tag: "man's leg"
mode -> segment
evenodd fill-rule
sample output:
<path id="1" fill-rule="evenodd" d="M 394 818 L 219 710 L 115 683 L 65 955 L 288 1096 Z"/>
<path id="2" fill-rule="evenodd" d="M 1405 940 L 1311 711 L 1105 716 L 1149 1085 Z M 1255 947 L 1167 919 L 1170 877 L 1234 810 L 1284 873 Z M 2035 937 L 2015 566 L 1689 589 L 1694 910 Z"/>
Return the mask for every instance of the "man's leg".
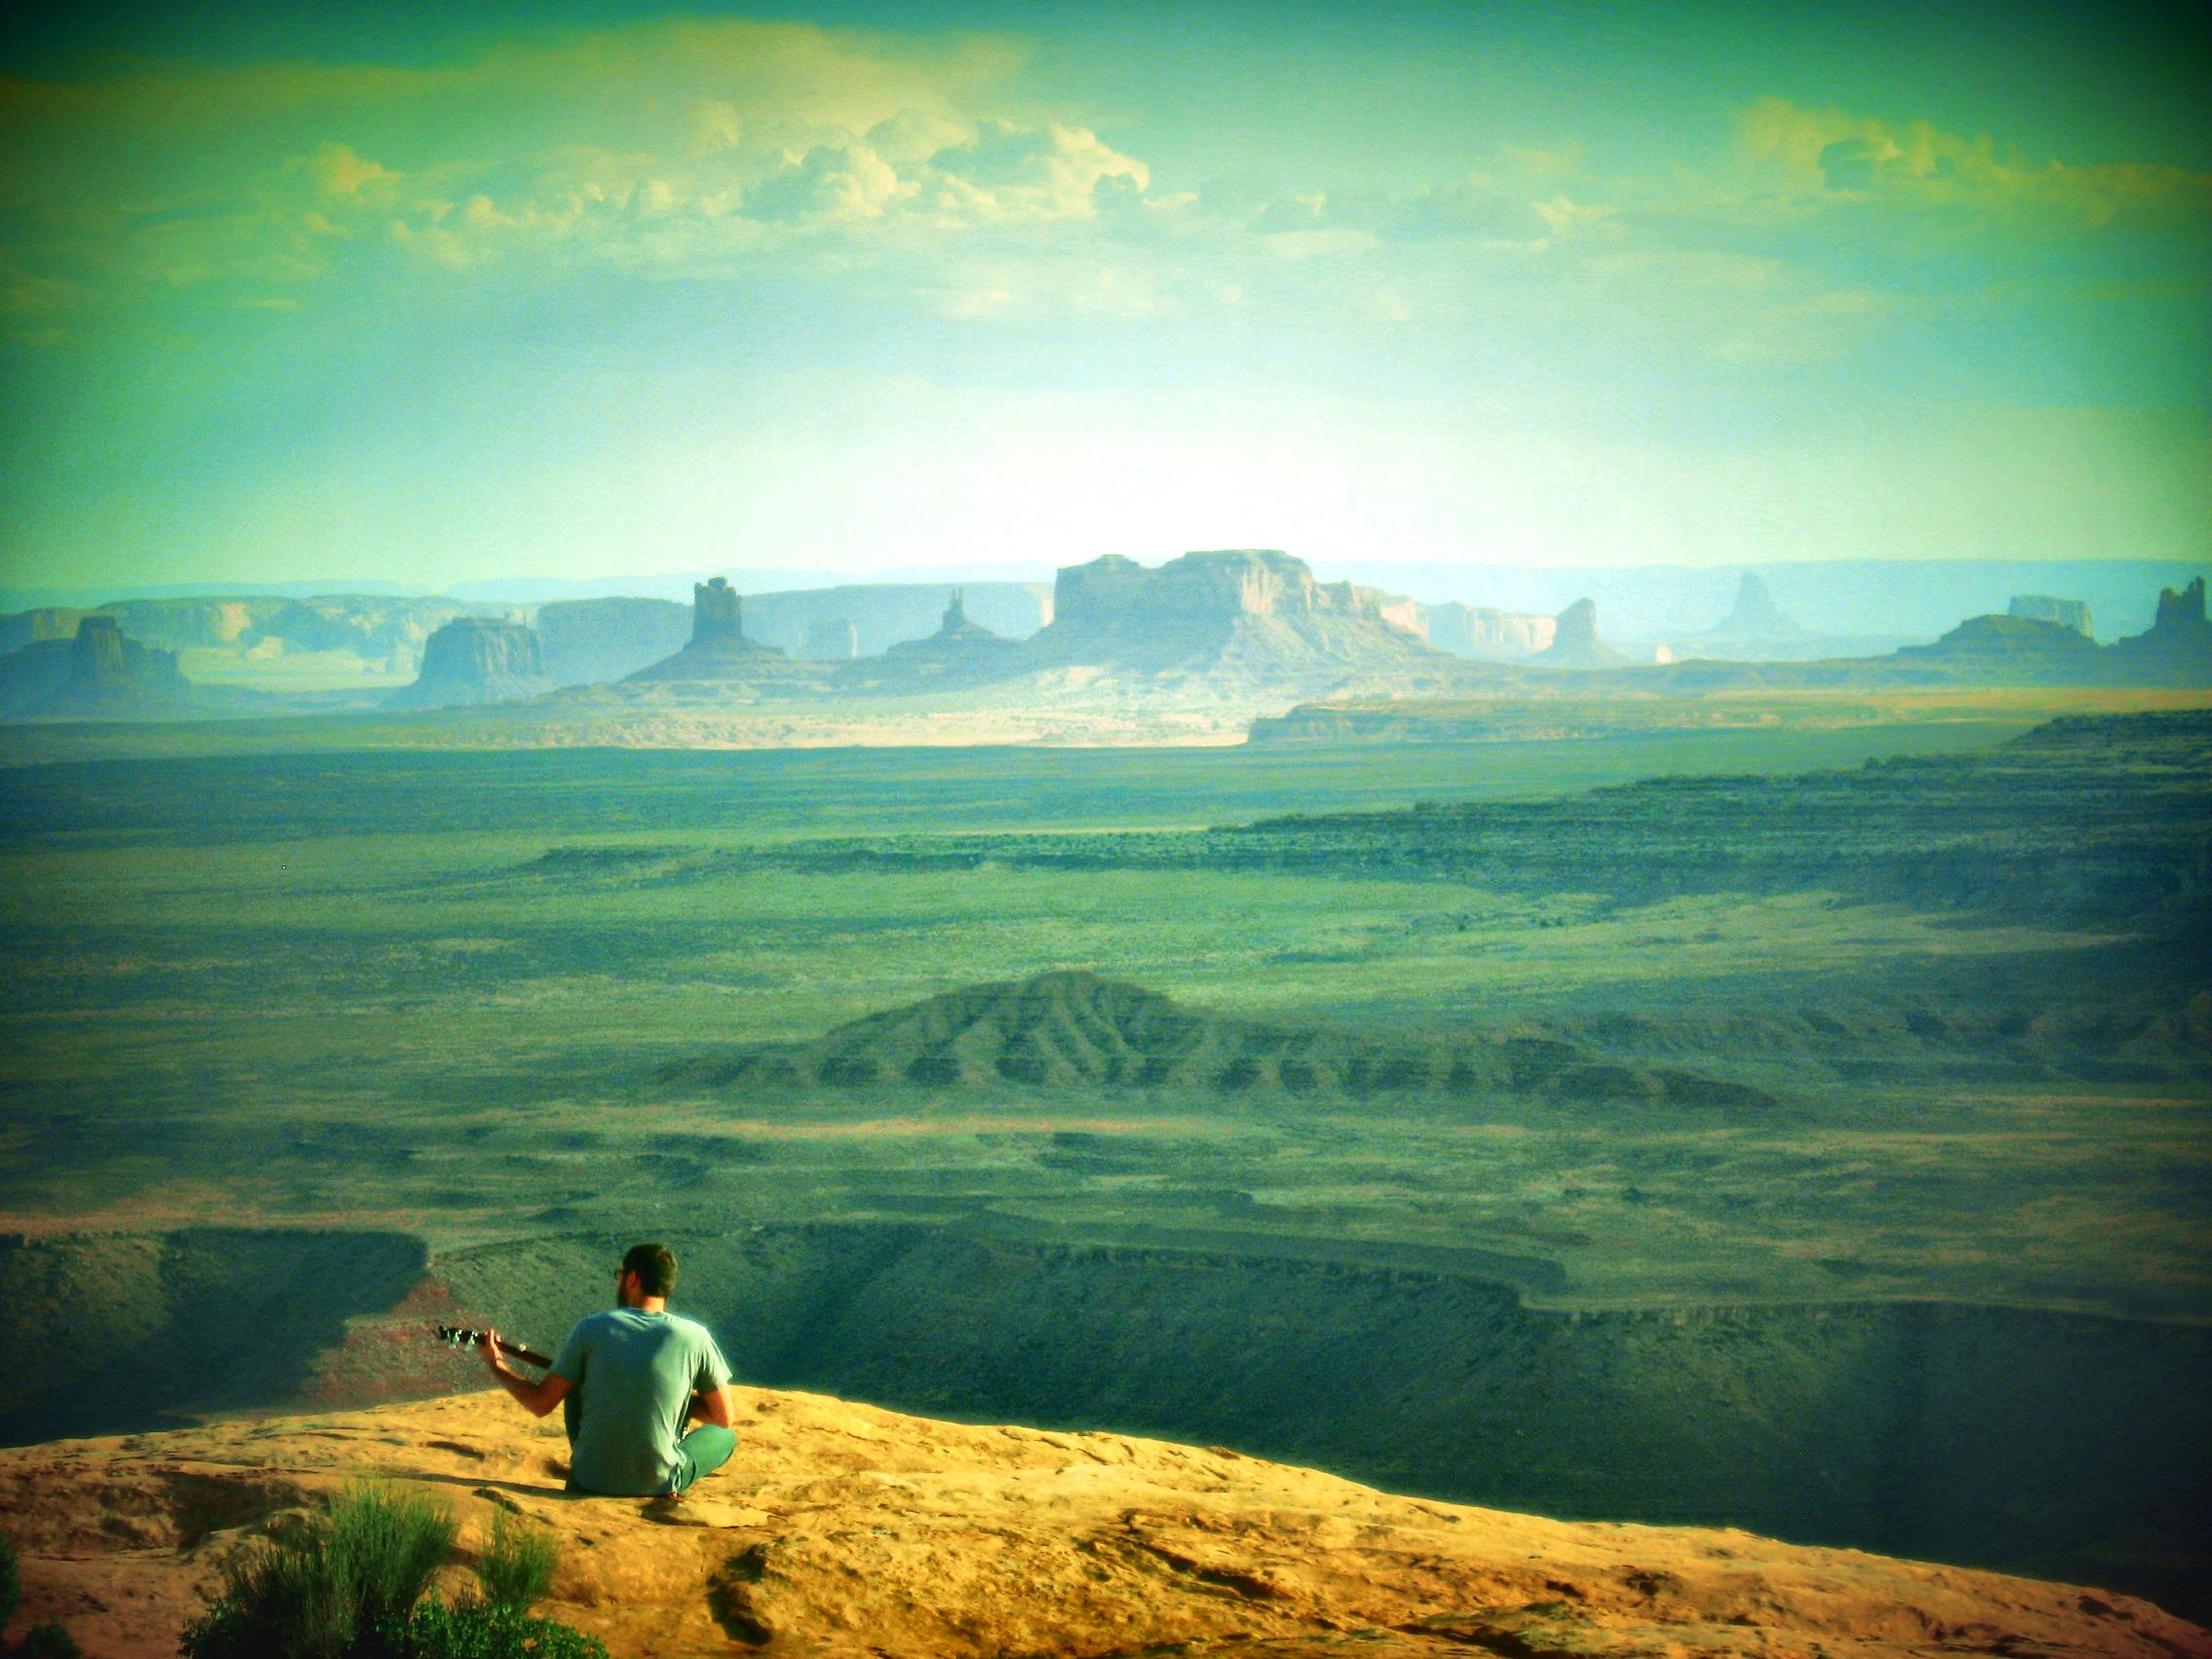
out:
<path id="1" fill-rule="evenodd" d="M 682 1493 L 697 1481 L 721 1466 L 734 1452 L 736 1441 L 732 1429 L 713 1424 L 702 1424 L 685 1434 L 680 1444 L 682 1465 L 678 1474 L 675 1492 Z"/>

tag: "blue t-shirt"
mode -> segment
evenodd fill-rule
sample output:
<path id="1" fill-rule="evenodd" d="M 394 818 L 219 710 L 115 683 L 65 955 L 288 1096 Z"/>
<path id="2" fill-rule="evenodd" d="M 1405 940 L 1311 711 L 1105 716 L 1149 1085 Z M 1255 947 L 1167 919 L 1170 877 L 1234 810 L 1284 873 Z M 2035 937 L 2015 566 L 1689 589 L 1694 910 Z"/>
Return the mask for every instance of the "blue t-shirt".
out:
<path id="1" fill-rule="evenodd" d="M 720 1388 L 731 1381 L 731 1371 L 706 1327 L 681 1315 L 617 1308 L 587 1316 L 571 1331 L 550 1370 L 571 1383 L 568 1420 L 571 1449 L 569 1489 L 611 1495 L 651 1495 L 672 1492 L 682 1461 L 679 1449 L 693 1393 Z"/>

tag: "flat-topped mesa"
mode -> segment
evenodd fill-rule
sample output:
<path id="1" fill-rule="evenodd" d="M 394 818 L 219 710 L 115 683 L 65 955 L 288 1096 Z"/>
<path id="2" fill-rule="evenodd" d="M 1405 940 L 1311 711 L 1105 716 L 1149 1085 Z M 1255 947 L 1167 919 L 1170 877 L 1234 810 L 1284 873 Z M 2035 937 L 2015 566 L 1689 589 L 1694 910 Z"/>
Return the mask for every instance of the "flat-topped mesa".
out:
<path id="1" fill-rule="evenodd" d="M 1514 612 L 1497 608 L 1469 606 L 1456 601 L 1425 607 L 1426 637 L 1432 645 L 1457 655 L 1492 661 L 1517 661 L 1549 647 L 1557 636 L 1557 619 L 1550 614 Z"/>
<path id="2" fill-rule="evenodd" d="M 37 638 L 0 658 L 0 719 L 139 719 L 189 713 L 194 688 L 179 671 L 177 653 L 147 645 L 124 632 L 115 616 L 80 613 L 68 633 Z"/>
<path id="3" fill-rule="evenodd" d="M 1198 614 L 1225 619 L 1232 616 L 1273 617 L 1324 613 L 1368 617 L 1418 633 L 1418 608 L 1408 601 L 1396 606 L 1404 619 L 1392 618 L 1392 597 L 1346 582 L 1320 583 L 1304 561 L 1275 549 L 1232 549 L 1189 552 L 1154 570 L 1120 555 L 1105 555 L 1085 565 L 1061 568 L 1055 581 L 1054 617 L 1061 622 L 1079 622 L 1104 616 L 1124 617 L 1150 612 L 1177 619 Z"/>
<path id="4" fill-rule="evenodd" d="M 2068 628 L 2085 637 L 2091 636 L 2090 608 L 2085 602 L 2037 594 L 2016 594 L 2010 598 L 2007 614 L 2015 618 L 2047 622 Z"/>
<path id="5" fill-rule="evenodd" d="M 71 679 L 80 682 L 100 683 L 126 681 L 131 676 L 127 654 L 128 641 L 115 617 L 104 615 L 90 615 L 82 619 L 75 634 L 71 658 Z M 174 657 L 168 659 L 173 667 Z"/>
<path id="6" fill-rule="evenodd" d="M 691 645 L 708 647 L 743 639 L 741 597 L 722 576 L 716 575 L 707 582 L 694 584 L 694 614 Z"/>
<path id="7" fill-rule="evenodd" d="M 1155 570 L 1115 554 L 1057 571 L 1051 624 L 1029 642 L 1033 659 L 1043 663 L 1093 664 L 1143 674 L 1208 674 L 1221 670 L 1262 680 L 1343 678 L 1418 668 L 1443 660 L 1424 641 L 1418 605 L 1346 582 L 1320 583 L 1304 562 L 1276 549 L 1235 549 L 1190 552 Z"/>
<path id="8" fill-rule="evenodd" d="M 535 630 L 521 623 L 494 618 L 463 617 L 453 620 L 428 636 L 418 680 L 387 699 L 386 707 L 407 710 L 481 705 L 536 696 L 552 687 L 545 675 L 540 642 Z"/>

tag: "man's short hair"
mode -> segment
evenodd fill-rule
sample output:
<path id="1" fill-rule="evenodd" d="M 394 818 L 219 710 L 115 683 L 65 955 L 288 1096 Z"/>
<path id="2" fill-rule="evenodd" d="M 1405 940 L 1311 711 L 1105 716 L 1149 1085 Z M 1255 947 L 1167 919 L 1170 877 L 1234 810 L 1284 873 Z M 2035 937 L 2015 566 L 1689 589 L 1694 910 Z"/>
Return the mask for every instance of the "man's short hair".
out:
<path id="1" fill-rule="evenodd" d="M 623 1272 L 637 1274 L 645 1296 L 665 1298 L 672 1294 L 677 1279 L 678 1264 L 675 1255 L 666 1246 L 655 1243 L 639 1243 L 625 1254 L 622 1265 Z"/>

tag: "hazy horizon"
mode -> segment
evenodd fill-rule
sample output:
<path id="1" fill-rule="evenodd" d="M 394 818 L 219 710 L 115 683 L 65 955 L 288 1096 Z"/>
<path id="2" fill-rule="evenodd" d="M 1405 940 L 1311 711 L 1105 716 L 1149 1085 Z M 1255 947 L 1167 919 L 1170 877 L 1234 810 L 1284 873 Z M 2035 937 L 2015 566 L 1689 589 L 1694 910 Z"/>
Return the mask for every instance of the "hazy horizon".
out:
<path id="1" fill-rule="evenodd" d="M 1156 563 L 1191 547 L 1281 546 L 1313 563 L 1750 566 L 1849 558 L 2200 559 L 2212 541 L 2212 126 L 2195 80 L 2204 25 L 2174 10 L 2015 9 L 1999 32 L 1974 9 L 1532 7 L 926 7 L 876 0 L 662 12 L 605 0 L 553 0 L 483 14 L 119 9 L 17 32 L 0 54 L 7 203 L 0 233 L 0 380 L 13 413 L 0 472 L 0 587 L 377 579 L 431 590 L 515 574 L 566 580 L 739 567 L 843 572 L 1072 564 L 1110 551 Z"/>

